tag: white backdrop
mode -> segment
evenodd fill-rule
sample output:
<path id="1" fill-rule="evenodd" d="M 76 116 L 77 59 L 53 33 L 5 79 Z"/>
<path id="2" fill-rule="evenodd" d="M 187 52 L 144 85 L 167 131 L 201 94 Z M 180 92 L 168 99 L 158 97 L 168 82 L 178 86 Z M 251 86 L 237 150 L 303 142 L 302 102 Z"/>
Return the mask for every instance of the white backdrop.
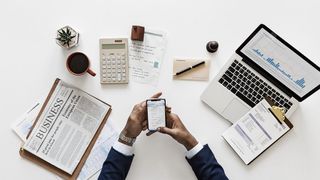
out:
<path id="1" fill-rule="evenodd" d="M 184 123 L 200 142 L 209 144 L 230 179 L 262 180 L 266 179 L 319 179 L 320 125 L 319 117 L 320 96 L 319 92 L 304 101 L 291 119 L 295 126 L 292 130 L 248 167 L 243 163 L 221 137 L 222 132 L 231 125 L 199 100 L 199 96 L 209 82 L 172 81 L 172 58 L 208 58 L 212 60 L 210 78 L 211 80 L 235 50 L 260 23 L 264 23 L 320 66 L 319 48 L 320 36 L 320 1 L 270 0 L 266 1 L 248 0 L 204 0 L 190 1 L 164 0 L 160 1 L 140 0 L 131 1 L 117 0 L 92 0 L 88 1 L 72 0 L 57 0 L 53 1 L 35 0 L 0 0 L 0 21 L 1 25 L 0 42 L 0 59 L 1 64 L 0 77 L 1 86 L 0 101 L 1 122 L 0 129 L 0 179 L 55 179 L 54 175 L 19 156 L 20 141 L 10 128 L 12 122 L 39 98 L 47 94 L 55 78 L 58 77 L 104 100 L 113 106 L 110 120 L 118 131 L 122 129 L 134 104 L 140 102 L 157 91 L 161 91 L 174 112 L 179 114 Z M 154 86 L 139 84 L 132 81 L 127 85 L 99 85 L 99 51 L 98 40 L 103 37 L 129 37 L 132 24 L 139 24 L 150 28 L 164 30 L 168 36 L 168 44 L 158 85 Z M 184 158 L 184 148 L 168 137 L 159 133 L 147 138 L 142 132 L 137 141 L 135 147 L 135 156 L 127 179 L 179 179 L 190 180 L 197 179 Z M 88 75 L 76 77 L 68 73 L 65 67 L 65 60 L 68 54 L 75 51 L 82 51 L 88 55 L 92 63 L 92 69 L 98 73 L 94 78 Z M 56 29 L 68 24 L 80 32 L 80 46 L 69 51 L 62 50 L 55 42 Z M 209 40 L 216 40 L 221 44 L 217 54 L 211 55 L 206 52 L 205 45 Z"/>

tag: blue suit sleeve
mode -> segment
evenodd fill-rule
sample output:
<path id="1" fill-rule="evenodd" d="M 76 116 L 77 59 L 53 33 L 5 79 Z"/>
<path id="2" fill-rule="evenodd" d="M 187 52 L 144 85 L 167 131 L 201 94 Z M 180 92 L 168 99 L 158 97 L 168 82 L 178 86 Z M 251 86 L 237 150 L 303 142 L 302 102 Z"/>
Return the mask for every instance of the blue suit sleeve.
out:
<path id="1" fill-rule="evenodd" d="M 186 158 L 188 162 L 191 166 L 196 176 L 199 180 L 228 180 L 228 179 L 222 167 L 217 161 L 214 155 L 208 145 L 205 145 L 202 150 L 198 152 L 195 156 L 190 159 Z"/>
<path id="2" fill-rule="evenodd" d="M 101 170 L 98 180 L 124 180 L 126 177 L 130 168 L 133 158 L 133 156 L 126 156 L 115 150 L 116 149 L 111 148 L 111 149 L 106 160 L 105 161 Z"/>

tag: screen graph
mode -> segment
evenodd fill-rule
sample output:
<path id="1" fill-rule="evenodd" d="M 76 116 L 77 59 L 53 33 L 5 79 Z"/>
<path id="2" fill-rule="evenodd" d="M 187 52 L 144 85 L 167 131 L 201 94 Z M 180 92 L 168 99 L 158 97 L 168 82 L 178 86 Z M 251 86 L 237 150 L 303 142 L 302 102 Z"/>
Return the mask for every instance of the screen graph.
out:
<path id="1" fill-rule="evenodd" d="M 302 97 L 320 84 L 320 74 L 318 70 L 311 65 L 300 56 L 280 41 L 272 34 L 271 34 L 264 29 L 259 30 L 243 47 L 240 51 L 249 58 L 255 63 L 295 93 L 300 97 Z"/>
<path id="2" fill-rule="evenodd" d="M 252 50 L 256 55 L 260 57 L 267 63 L 272 67 L 283 75 L 298 86 L 302 88 L 305 88 L 305 78 L 303 77 L 296 79 L 294 79 L 290 73 L 286 71 L 286 70 L 278 61 L 271 57 L 269 57 L 263 53 L 260 49 L 252 49 Z"/>

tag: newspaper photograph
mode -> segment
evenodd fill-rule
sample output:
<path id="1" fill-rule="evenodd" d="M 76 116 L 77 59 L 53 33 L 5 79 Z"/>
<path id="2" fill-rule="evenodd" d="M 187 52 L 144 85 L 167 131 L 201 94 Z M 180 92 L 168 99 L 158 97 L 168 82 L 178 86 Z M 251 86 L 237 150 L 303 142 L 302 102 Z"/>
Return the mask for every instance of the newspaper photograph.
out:
<path id="1" fill-rule="evenodd" d="M 37 156 L 71 175 L 77 166 L 89 144 L 103 120 L 108 111 L 110 106 L 104 103 L 83 91 L 67 84 L 60 80 L 40 117 L 23 147 L 23 149 Z"/>

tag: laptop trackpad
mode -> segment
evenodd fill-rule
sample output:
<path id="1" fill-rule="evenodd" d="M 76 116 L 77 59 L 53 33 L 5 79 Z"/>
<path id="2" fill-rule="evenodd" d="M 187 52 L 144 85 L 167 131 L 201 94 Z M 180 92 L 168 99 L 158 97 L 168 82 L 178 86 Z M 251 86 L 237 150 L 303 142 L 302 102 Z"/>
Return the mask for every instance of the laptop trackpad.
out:
<path id="1" fill-rule="evenodd" d="M 233 123 L 240 119 L 243 115 L 244 117 L 245 113 L 247 113 L 250 109 L 246 106 L 240 101 L 238 99 L 234 98 L 228 105 L 221 114 L 227 119 Z"/>

